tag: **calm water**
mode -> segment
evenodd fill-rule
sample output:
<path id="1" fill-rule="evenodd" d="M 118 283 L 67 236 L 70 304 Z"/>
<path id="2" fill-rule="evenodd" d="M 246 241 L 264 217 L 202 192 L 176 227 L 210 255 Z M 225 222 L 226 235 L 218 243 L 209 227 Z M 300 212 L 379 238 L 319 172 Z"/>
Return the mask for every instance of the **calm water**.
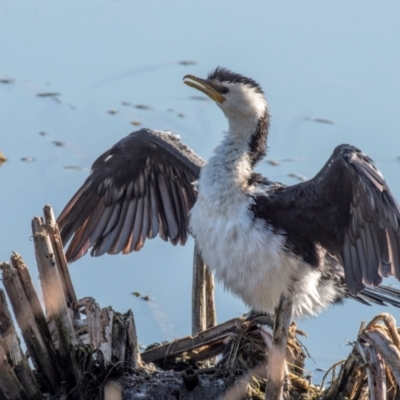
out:
<path id="1" fill-rule="evenodd" d="M 289 184 L 298 182 L 289 173 L 312 177 L 324 163 L 336 145 L 345 142 L 359 146 L 378 163 L 395 195 L 399 200 L 400 145 L 398 112 L 400 104 L 400 43 L 400 4 L 388 1 L 384 7 L 376 2 L 317 3 L 309 1 L 293 4 L 250 2 L 229 1 L 193 3 L 184 2 L 76 1 L 54 4 L 39 0 L 31 4 L 4 0 L 0 4 L 0 127 L 0 151 L 10 160 L 0 167 L 1 195 L 0 260 L 7 260 L 12 250 L 20 252 L 35 277 L 36 273 L 30 229 L 30 218 L 41 213 L 44 204 L 51 203 L 57 215 L 86 177 L 94 159 L 119 139 L 136 129 L 133 122 L 143 127 L 172 130 L 205 159 L 218 142 L 226 125 L 223 115 L 210 101 L 192 98 L 198 94 L 181 83 L 186 73 L 202 76 L 219 64 L 253 77 L 263 85 L 271 107 L 272 120 L 268 160 L 284 160 L 277 167 L 263 162 L 258 169 L 271 178 Z M 133 309 L 141 343 L 146 344 L 186 335 L 190 332 L 191 273 L 193 242 L 184 247 L 174 247 L 158 239 L 148 242 L 141 252 L 127 256 L 85 257 L 71 266 L 71 274 L 79 297 L 92 296 L 103 306 L 111 305 L 118 311 Z M 318 318 L 301 321 L 300 326 L 310 337 L 303 340 L 317 363 L 308 362 L 309 369 L 325 368 L 349 353 L 348 340 L 355 339 L 361 319 L 369 319 L 383 309 L 348 302 L 345 307 L 333 307 Z M 216 295 L 219 322 L 247 312 L 245 306 L 218 286 Z M 146 302 L 133 297 L 134 290 L 149 295 L 152 301 Z M 398 318 L 399 310 L 384 308 Z M 44 93 L 60 93 L 56 96 L 37 96 Z M 326 119 L 334 123 L 315 122 L 315 119 Z"/>

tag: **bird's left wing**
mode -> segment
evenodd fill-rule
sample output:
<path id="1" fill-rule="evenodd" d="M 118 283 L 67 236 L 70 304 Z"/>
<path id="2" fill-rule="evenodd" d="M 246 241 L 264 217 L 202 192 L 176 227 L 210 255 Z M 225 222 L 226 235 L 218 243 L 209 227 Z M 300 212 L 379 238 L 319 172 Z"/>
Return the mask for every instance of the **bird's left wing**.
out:
<path id="1" fill-rule="evenodd" d="M 173 244 L 179 243 L 184 244 L 187 238 L 188 228 L 188 212 L 196 200 L 196 192 L 193 182 L 198 179 L 204 161 L 185 145 L 175 135 L 165 132 L 143 129 L 132 133 L 118 142 L 95 161 L 92 167 L 92 172 L 61 213 L 57 220 L 64 245 L 72 238 L 66 256 L 68 261 L 75 261 L 92 248 L 92 255 L 97 256 L 105 254 L 129 253 L 142 247 L 147 238 L 154 238 L 158 233 L 163 240 L 169 239 Z"/>
<path id="2" fill-rule="evenodd" d="M 371 159 L 354 147 L 347 145 L 341 145 L 336 148 L 328 161 L 319 173 L 312 180 L 288 187 L 278 185 L 266 190 L 265 194 L 255 196 L 255 200 L 252 206 L 254 214 L 266 220 L 272 226 L 287 237 L 287 245 L 297 254 L 310 264 L 317 267 L 320 255 L 316 243 L 320 244 L 340 261 L 344 268 L 346 285 L 352 294 L 356 294 L 367 285 L 379 285 L 384 277 L 392 275 L 400 279 L 400 210 L 383 177 L 374 165 Z"/>

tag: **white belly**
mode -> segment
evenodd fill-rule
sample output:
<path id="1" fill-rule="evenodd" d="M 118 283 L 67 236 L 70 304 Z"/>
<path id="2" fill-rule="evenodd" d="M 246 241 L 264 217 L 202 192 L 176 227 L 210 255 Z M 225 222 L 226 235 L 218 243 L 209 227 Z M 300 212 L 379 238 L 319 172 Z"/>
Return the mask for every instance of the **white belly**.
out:
<path id="1" fill-rule="evenodd" d="M 225 208 L 229 213 L 224 212 L 222 208 L 216 208 L 206 199 L 199 196 L 190 214 L 190 227 L 198 245 L 205 262 L 215 273 L 216 278 L 224 284 L 225 288 L 237 295 L 249 306 L 255 310 L 273 313 L 282 293 L 289 296 L 289 288 L 295 289 L 292 294 L 294 307 L 293 314 L 297 316 L 304 315 L 312 315 L 326 307 L 334 295 L 334 288 L 331 293 L 320 294 L 317 289 L 320 273 L 306 264 L 300 259 L 284 251 L 285 236 L 275 233 L 260 219 L 253 220 L 249 207 L 249 198 L 245 195 Z"/>

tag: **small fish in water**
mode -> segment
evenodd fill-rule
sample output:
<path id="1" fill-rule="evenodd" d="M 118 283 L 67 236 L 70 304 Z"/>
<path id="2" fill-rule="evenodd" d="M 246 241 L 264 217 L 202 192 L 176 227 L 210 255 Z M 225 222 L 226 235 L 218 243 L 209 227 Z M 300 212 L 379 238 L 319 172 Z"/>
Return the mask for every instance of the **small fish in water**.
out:
<path id="1" fill-rule="evenodd" d="M 47 136 L 50 134 L 44 131 L 41 131 L 40 130 L 39 135 L 43 136 Z"/>
<path id="2" fill-rule="evenodd" d="M 122 100 L 121 105 L 126 106 L 130 106 L 133 104 L 131 102 L 123 101 Z"/>
<path id="3" fill-rule="evenodd" d="M 177 116 L 181 118 L 184 118 L 186 116 L 182 113 L 178 113 Z"/>
<path id="4" fill-rule="evenodd" d="M 107 111 L 110 115 L 114 115 L 118 113 L 118 111 L 114 109 L 111 109 Z"/>
<path id="5" fill-rule="evenodd" d="M 62 141 L 56 140 L 52 140 L 52 142 L 55 146 L 60 147 L 65 147 L 66 143 Z"/>
<path id="6" fill-rule="evenodd" d="M 137 126 L 141 125 L 141 122 L 137 120 L 135 120 L 131 122 L 132 125 Z"/>
<path id="7" fill-rule="evenodd" d="M 22 156 L 21 161 L 28 162 L 32 162 L 36 160 L 36 158 L 34 157 L 23 157 Z"/>

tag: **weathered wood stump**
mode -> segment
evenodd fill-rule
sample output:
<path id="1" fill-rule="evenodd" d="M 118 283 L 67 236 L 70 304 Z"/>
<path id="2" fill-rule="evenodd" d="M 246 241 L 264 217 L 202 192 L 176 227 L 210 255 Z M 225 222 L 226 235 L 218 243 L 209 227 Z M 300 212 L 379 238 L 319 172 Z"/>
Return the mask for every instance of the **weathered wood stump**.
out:
<path id="1" fill-rule="evenodd" d="M 6 301 L 4 293 L 0 290 L 0 358 L 5 361 L 0 364 L 0 398 L 9 399 L 40 399 L 45 397 L 80 399 L 98 399 L 103 398 L 104 385 L 109 377 L 121 376 L 124 372 L 137 369 L 141 364 L 133 313 L 129 310 L 125 315 L 114 311 L 109 307 L 101 309 L 93 299 L 87 298 L 78 301 L 71 281 L 59 233 L 51 208 L 47 205 L 44 210 L 44 219 L 35 217 L 32 223 L 34 245 L 43 296 L 45 313 L 32 283 L 28 268 L 17 253 L 12 254 L 11 263 L 5 262 L 1 264 L 3 283 L 31 361 L 31 366 L 21 349 L 19 340 Z"/>

